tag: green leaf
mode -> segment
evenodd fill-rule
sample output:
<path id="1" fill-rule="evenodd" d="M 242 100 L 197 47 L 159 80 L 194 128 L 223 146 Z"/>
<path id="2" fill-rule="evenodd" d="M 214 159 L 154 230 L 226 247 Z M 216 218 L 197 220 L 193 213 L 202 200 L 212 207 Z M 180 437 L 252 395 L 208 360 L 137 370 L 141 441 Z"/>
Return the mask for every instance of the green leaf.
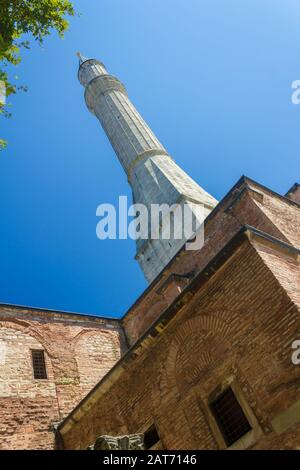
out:
<path id="1" fill-rule="evenodd" d="M 0 151 L 4 150 L 6 148 L 7 144 L 7 142 L 5 140 L 1 139 L 0 139 Z"/>
<path id="2" fill-rule="evenodd" d="M 75 15 L 73 4 L 68 0 L 0 0 L 0 81 L 6 92 L 5 97 L 15 94 L 18 90 L 27 91 L 27 87 L 23 85 L 17 87 L 12 82 L 4 68 L 8 65 L 18 65 L 21 60 L 20 52 L 21 48 L 30 49 L 30 41 L 21 39 L 24 34 L 30 34 L 32 38 L 42 44 L 45 37 L 56 31 L 61 38 L 69 27 L 69 23 L 65 17 Z M 10 118 L 10 113 L 3 109 L 4 105 L 0 106 L 0 114 Z M 0 149 L 5 148 L 6 144 L 4 140 L 0 139 Z M 18 76 L 14 76 L 15 80 L 18 80 Z"/>

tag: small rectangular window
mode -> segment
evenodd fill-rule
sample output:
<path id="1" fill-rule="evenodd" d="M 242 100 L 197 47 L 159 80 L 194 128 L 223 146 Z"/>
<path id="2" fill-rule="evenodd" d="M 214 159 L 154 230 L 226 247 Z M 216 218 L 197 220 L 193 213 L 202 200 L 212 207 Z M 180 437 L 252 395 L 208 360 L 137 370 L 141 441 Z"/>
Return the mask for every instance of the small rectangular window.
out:
<path id="1" fill-rule="evenodd" d="M 240 404 L 234 394 L 231 388 L 228 388 L 211 403 L 210 404 L 210 408 L 220 429 L 227 446 L 230 446 L 238 440 L 252 429 L 248 420 Z"/>
<path id="2" fill-rule="evenodd" d="M 33 350 L 31 351 L 32 355 L 32 361 L 34 376 L 35 379 L 47 379 L 47 375 L 45 362 L 44 351 L 42 350 Z"/>
<path id="3" fill-rule="evenodd" d="M 160 440 L 157 430 L 154 424 L 145 432 L 144 437 L 144 445 L 146 450 L 149 449 L 150 449 L 157 444 Z"/>

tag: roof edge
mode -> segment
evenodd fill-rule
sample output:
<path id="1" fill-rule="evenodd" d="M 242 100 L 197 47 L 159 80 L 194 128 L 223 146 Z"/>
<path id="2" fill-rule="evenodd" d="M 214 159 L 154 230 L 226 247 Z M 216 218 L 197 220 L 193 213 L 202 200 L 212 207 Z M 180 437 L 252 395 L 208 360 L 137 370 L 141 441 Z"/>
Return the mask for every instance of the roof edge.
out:
<path id="1" fill-rule="evenodd" d="M 4 303 L 0 302 L 0 307 L 7 308 L 11 308 L 19 310 L 32 310 L 33 312 L 40 313 L 44 312 L 46 313 L 50 313 L 68 316 L 82 317 L 95 320 L 99 319 L 100 320 L 115 321 L 113 322 L 121 323 L 121 318 L 108 317 L 104 316 L 100 316 L 96 314 L 91 314 L 81 313 L 69 311 L 59 310 L 55 310 L 48 308 L 35 307 L 23 305 L 16 304 Z"/>

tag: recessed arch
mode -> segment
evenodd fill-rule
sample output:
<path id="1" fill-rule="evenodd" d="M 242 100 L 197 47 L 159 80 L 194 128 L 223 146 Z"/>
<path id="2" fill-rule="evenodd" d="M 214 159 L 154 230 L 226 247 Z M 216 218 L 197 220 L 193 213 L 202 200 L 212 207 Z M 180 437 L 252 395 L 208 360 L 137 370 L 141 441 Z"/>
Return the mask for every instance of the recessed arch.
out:
<path id="1" fill-rule="evenodd" d="M 119 334 L 117 331 L 105 329 L 96 329 L 94 330 L 86 330 L 79 333 L 73 340 L 74 352 L 78 370 L 80 385 L 84 393 L 90 390 L 114 365 L 120 358 L 120 341 Z"/>
<path id="2" fill-rule="evenodd" d="M 221 344 L 224 350 L 230 347 L 230 343 L 228 339 L 230 328 L 230 321 L 224 319 L 224 314 L 221 319 L 217 314 L 205 313 L 184 321 L 170 337 L 171 340 L 164 366 L 159 377 L 161 394 L 162 397 L 169 397 L 166 399 L 179 399 L 197 382 L 202 371 L 214 364 L 215 358 L 214 349 Z M 172 393 L 168 392 L 172 389 Z"/>

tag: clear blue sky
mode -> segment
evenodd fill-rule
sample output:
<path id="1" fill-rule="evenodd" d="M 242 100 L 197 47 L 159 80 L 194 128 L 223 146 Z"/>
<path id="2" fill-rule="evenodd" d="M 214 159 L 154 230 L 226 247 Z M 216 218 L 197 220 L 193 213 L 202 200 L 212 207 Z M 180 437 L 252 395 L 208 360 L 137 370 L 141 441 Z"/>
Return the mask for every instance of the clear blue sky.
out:
<path id="1" fill-rule="evenodd" d="M 222 198 L 243 173 L 280 193 L 284 193 L 299 178 L 300 132 L 300 107 L 291 103 L 291 82 L 300 78 L 300 1 L 293 0 L 76 0 L 75 5 L 81 16 L 71 20 L 71 28 L 63 42 L 54 36 L 48 39 L 42 49 L 37 46 L 23 53 L 24 61 L 16 70 L 21 82 L 29 85 L 29 92 L 13 98 L 13 119 L 1 121 L 1 136 L 9 140 L 8 150 L 0 155 L 0 301 L 10 303 L 120 317 L 142 292 L 147 285 L 134 258 L 135 246 L 133 240 L 101 241 L 96 238 L 96 207 L 103 202 L 116 203 L 119 195 L 131 195 L 126 178 L 97 120 L 87 111 L 83 97 L 83 89 L 77 81 L 77 50 L 81 50 L 84 55 L 102 60 L 111 73 L 118 76 L 126 85 L 130 98 L 178 163 L 199 183 L 218 199 Z"/>

